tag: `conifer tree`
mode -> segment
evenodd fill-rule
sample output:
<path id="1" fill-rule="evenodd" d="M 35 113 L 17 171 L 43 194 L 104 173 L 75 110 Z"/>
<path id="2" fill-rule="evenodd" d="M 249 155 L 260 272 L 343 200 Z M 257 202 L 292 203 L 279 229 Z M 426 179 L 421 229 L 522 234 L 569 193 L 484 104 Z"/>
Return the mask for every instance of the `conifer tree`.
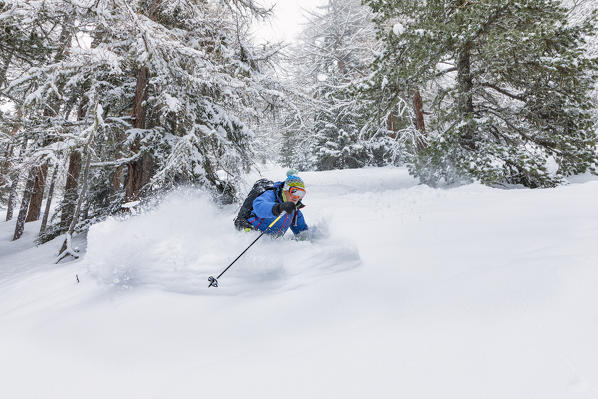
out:
<path id="1" fill-rule="evenodd" d="M 594 13 L 582 23 L 573 25 L 567 21 L 567 10 L 556 0 L 506 0 L 468 1 L 366 0 L 374 12 L 379 34 L 384 42 L 384 49 L 376 61 L 376 81 L 385 80 L 397 87 L 422 89 L 427 113 L 428 147 L 419 154 L 410 170 L 423 181 L 432 184 L 462 180 L 478 179 L 487 184 L 522 184 L 529 187 L 552 186 L 562 181 L 565 176 L 595 168 L 597 160 L 595 151 L 596 137 L 589 94 L 596 78 L 597 60 L 584 54 L 585 38 L 594 32 Z"/>
<path id="2" fill-rule="evenodd" d="M 353 83 L 367 75 L 375 46 L 374 32 L 369 11 L 356 0 L 347 1 L 329 0 L 328 3 L 309 15 L 307 25 L 303 35 L 303 63 L 308 69 L 311 78 L 312 94 L 317 105 L 313 118 L 313 133 L 314 137 L 312 151 L 316 159 L 316 167 L 321 170 L 362 167 L 370 162 L 366 141 L 366 136 L 362 131 L 367 110 L 366 103 L 363 99 L 356 97 L 352 87 Z"/>
<path id="3" fill-rule="evenodd" d="M 295 83 L 302 95 L 298 100 L 301 116 L 291 112 L 285 127 L 285 140 L 283 159 L 295 159 L 294 167 L 310 167 L 322 170 L 361 167 L 367 165 L 381 165 L 404 162 L 404 150 L 415 129 L 409 124 L 410 112 L 401 98 L 388 108 L 382 99 L 395 98 L 397 93 L 389 86 L 371 80 L 372 64 L 379 47 L 370 10 L 355 0 L 347 1 L 331 0 L 308 15 L 308 19 L 293 58 L 293 72 Z"/>
<path id="4" fill-rule="evenodd" d="M 27 1 L 9 2 L 0 9 L 0 22 L 18 27 L 36 21 L 32 26 L 45 32 L 41 58 L 31 62 L 13 62 L 6 75 L 6 84 L 1 93 L 4 100 L 19 104 L 24 111 L 14 138 L 7 140 L 8 134 L 0 136 L 1 144 L 28 145 L 20 162 L 0 152 L 0 163 L 12 160 L 11 169 L 25 169 L 46 164 L 63 165 L 59 171 L 57 196 L 64 198 L 44 233 L 47 239 L 71 226 L 75 198 L 79 192 L 77 178 L 82 169 L 81 149 L 86 143 L 85 129 L 94 117 L 89 105 L 100 104 L 104 110 L 103 130 L 90 142 L 88 188 L 80 208 L 79 228 L 120 209 L 127 196 L 127 183 L 132 183 L 130 199 L 183 184 L 193 184 L 211 191 L 217 199 L 230 202 L 236 197 L 235 185 L 231 184 L 253 161 L 254 134 L 250 127 L 263 110 L 279 102 L 284 95 L 278 89 L 276 77 L 266 75 L 265 66 L 276 52 L 271 46 L 255 47 L 246 32 L 251 18 L 268 16 L 269 10 L 260 7 L 252 0 L 229 0 L 221 2 L 141 0 L 137 1 L 101 0 L 92 3 L 63 1 L 45 2 Z M 62 57 L 55 57 L 62 25 L 68 28 L 72 46 Z M 12 132 L 17 111 L 2 119 L 2 132 Z M 141 179 L 135 181 L 135 165 L 141 163 Z M 34 194 L 28 184 L 27 198 Z M 142 95 L 135 97 L 138 86 Z M 14 186 L 9 180 L 4 186 Z"/>
<path id="5" fill-rule="evenodd" d="M 366 74 L 373 55 L 371 46 L 374 42 L 373 31 L 369 11 L 357 1 L 349 1 L 329 0 L 328 4 L 322 8 L 322 12 L 311 14 L 310 29 L 306 32 L 310 54 L 310 59 L 316 73 L 315 97 L 322 103 L 314 118 L 315 148 L 318 169 L 323 170 L 361 167 L 367 163 L 369 157 L 360 132 L 364 110 L 363 102 L 353 96 L 349 87 L 353 81 Z"/>

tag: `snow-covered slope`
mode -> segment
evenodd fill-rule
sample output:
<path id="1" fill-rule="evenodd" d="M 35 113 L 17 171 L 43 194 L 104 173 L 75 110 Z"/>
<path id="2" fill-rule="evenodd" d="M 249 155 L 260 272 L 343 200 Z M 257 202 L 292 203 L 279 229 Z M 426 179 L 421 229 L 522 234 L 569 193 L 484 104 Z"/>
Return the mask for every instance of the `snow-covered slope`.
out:
<path id="1" fill-rule="evenodd" d="M 474 184 L 450 189 L 434 189 L 419 185 L 399 168 L 302 173 L 308 187 L 306 220 L 320 232 L 315 243 L 262 238 L 220 280 L 220 288 L 207 288 L 207 277 L 218 273 L 255 239 L 254 233 L 240 233 L 231 228 L 235 207 L 215 208 L 203 194 L 186 190 L 171 195 L 158 207 L 126 220 L 110 220 L 91 227 L 86 254 L 80 261 L 52 265 L 58 241 L 37 248 L 31 242 L 37 226 L 27 223 L 29 234 L 16 244 L 10 242 L 13 222 L 0 222 L 0 398 L 397 398 L 598 398 L 598 206 L 598 181 L 588 178 L 559 188 L 542 190 L 497 190 Z M 283 169 L 268 169 L 265 176 L 282 180 Z"/>

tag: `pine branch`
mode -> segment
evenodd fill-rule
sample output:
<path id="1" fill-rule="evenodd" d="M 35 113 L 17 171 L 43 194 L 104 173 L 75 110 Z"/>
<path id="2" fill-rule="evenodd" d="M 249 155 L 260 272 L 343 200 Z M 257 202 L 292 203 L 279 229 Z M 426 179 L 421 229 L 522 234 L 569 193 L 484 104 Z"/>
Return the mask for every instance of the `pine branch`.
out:
<path id="1" fill-rule="evenodd" d="M 481 86 L 490 88 L 513 99 L 515 99 L 523 102 L 527 101 L 525 97 L 521 95 L 512 93 L 493 84 L 484 82 L 480 84 Z"/>

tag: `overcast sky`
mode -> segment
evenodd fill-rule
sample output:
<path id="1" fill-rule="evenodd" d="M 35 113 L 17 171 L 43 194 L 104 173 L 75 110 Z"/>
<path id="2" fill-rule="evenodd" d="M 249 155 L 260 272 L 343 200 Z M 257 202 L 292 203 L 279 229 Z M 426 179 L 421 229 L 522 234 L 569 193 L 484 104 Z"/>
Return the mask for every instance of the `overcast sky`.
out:
<path id="1" fill-rule="evenodd" d="M 265 6 L 275 5 L 274 14 L 270 20 L 256 24 L 255 29 L 255 34 L 259 41 L 263 40 L 276 41 L 293 41 L 300 31 L 305 20 L 304 16 L 305 12 L 302 10 L 313 10 L 320 5 L 326 4 L 328 0 L 263 0 L 258 2 Z"/>

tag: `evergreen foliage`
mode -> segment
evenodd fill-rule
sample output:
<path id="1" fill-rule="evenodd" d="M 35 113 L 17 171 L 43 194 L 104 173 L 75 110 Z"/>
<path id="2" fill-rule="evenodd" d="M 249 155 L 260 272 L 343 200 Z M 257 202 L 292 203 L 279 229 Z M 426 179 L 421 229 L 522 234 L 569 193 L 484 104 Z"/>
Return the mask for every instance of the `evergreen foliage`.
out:
<path id="1" fill-rule="evenodd" d="M 386 80 L 396 87 L 421 87 L 426 89 L 428 99 L 428 126 L 431 133 L 427 148 L 419 153 L 410 170 L 423 181 L 432 184 L 477 179 L 487 184 L 522 184 L 529 187 L 553 186 L 561 182 L 564 176 L 595 169 L 596 163 L 596 135 L 589 95 L 596 78 L 597 61 L 584 53 L 585 38 L 594 32 L 594 13 L 582 23 L 573 25 L 567 22 L 567 10 L 554 0 L 493 0 L 480 2 L 466 1 L 367 0 L 374 13 L 379 35 L 384 43 L 383 53 L 376 59 L 376 80 Z"/>
<path id="2" fill-rule="evenodd" d="M 124 211 L 138 199 L 147 200 L 184 183 L 210 190 L 215 200 L 226 204 L 238 199 L 238 180 L 256 162 L 267 162 L 276 154 L 285 167 L 322 170 L 405 163 L 421 181 L 432 185 L 477 180 L 490 185 L 521 184 L 531 188 L 561 184 L 566 176 L 596 170 L 598 163 L 596 128 L 598 92 L 598 55 L 595 5 L 589 0 L 426 0 L 331 0 L 310 14 L 299 42 L 285 59 L 282 44 L 254 45 L 249 24 L 268 16 L 270 11 L 251 0 L 204 1 L 200 0 L 0 0 L 0 204 L 10 204 L 7 219 L 18 209 L 15 237 L 22 235 L 25 221 L 39 219 L 48 171 L 56 171 L 56 209 L 39 240 L 46 241 L 66 232 L 85 230 L 91 223 Z"/>
<path id="3" fill-rule="evenodd" d="M 270 60 L 279 49 L 268 46 L 255 47 L 246 32 L 251 19 L 267 17 L 269 11 L 258 6 L 253 0 L 214 2 L 183 0 L 174 2 L 158 0 L 47 1 L 0 2 L 0 20 L 12 41 L 0 49 L 0 56 L 7 60 L 7 83 L 1 96 L 16 105 L 17 110 L 2 118 L 2 147 L 7 144 L 24 149 L 22 160 L 10 157 L 12 169 L 27 169 L 49 162 L 62 167 L 62 173 L 66 173 L 66 157 L 83 146 L 87 138 L 84 133 L 94 117 L 93 111 L 98 103 L 104 108 L 103 125 L 89 147 L 92 154 L 89 188 L 82 213 L 90 220 L 118 212 L 125 199 L 125 184 L 132 178 L 126 173 L 130 164 L 144 160 L 143 194 L 167 190 L 179 184 L 192 184 L 211 190 L 219 201 L 232 202 L 237 196 L 235 185 L 231 184 L 253 162 L 255 135 L 250 126 L 263 110 L 278 104 L 282 96 L 275 77 L 267 73 Z M 133 109 L 140 71 L 148 72 L 144 100 L 139 102 L 143 108 L 144 127 L 136 127 Z M 48 229 L 54 235 L 64 231 L 55 217 Z M 67 209 L 74 199 L 67 196 L 58 209 Z M 4 54 L 19 52 L 12 59 Z M 16 135 L 7 135 L 16 125 Z M 3 152 L 3 161 L 9 159 Z"/>
<path id="4" fill-rule="evenodd" d="M 295 154 L 291 158 L 301 161 L 292 165 L 298 167 L 311 167 L 322 170 L 362 167 L 366 165 L 381 165 L 396 161 L 397 146 L 401 143 L 396 139 L 397 133 L 386 128 L 386 121 L 393 110 L 399 119 L 403 112 L 397 113 L 396 109 L 380 109 L 378 98 L 359 89 L 368 85 L 372 62 L 378 47 L 370 11 L 356 0 L 347 1 L 329 0 L 327 4 L 308 16 L 308 21 L 294 55 L 294 79 L 303 90 L 305 101 L 303 118 L 294 117 L 287 124 L 285 131 L 286 144 L 283 148 L 291 152 L 298 147 L 310 156 Z"/>
<path id="5" fill-rule="evenodd" d="M 350 85 L 366 73 L 373 56 L 370 45 L 374 42 L 369 12 L 356 1 L 348 1 L 330 0 L 320 14 L 311 15 L 309 28 L 306 32 L 306 41 L 304 45 L 309 49 L 307 59 L 316 74 L 314 96 L 321 103 L 314 117 L 314 128 L 315 141 L 314 151 L 317 161 L 316 167 L 320 170 L 354 168 L 364 166 L 368 160 L 366 148 L 363 143 L 360 128 L 363 124 L 362 118 L 365 104 L 351 95 Z"/>

